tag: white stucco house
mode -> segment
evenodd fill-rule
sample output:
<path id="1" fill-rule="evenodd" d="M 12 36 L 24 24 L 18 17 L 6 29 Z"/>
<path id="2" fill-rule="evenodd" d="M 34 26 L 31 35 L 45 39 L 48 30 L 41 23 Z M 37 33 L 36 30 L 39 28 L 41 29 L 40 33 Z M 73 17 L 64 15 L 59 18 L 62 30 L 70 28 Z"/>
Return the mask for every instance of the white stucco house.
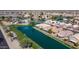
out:
<path id="1" fill-rule="evenodd" d="M 36 27 L 40 28 L 46 31 L 47 31 L 52 28 L 51 27 L 51 26 L 47 24 L 41 23 L 43 24 L 37 24 Z"/>

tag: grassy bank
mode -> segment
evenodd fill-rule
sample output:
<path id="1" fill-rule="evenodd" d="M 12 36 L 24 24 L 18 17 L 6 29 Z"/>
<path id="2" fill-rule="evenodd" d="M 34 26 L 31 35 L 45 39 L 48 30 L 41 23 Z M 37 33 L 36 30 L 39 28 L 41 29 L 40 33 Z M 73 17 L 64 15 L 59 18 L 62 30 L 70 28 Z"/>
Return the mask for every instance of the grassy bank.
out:
<path id="1" fill-rule="evenodd" d="M 10 28 L 10 30 L 15 32 L 17 34 L 18 38 L 19 41 L 21 46 L 24 47 L 22 46 L 26 45 L 27 42 L 32 42 L 33 43 L 32 48 L 36 49 L 41 48 L 43 47 L 41 47 L 36 43 L 33 41 L 31 41 L 33 40 L 29 38 L 24 34 L 15 28 L 17 28 L 19 26 L 28 26 L 26 25 L 11 25 Z"/>

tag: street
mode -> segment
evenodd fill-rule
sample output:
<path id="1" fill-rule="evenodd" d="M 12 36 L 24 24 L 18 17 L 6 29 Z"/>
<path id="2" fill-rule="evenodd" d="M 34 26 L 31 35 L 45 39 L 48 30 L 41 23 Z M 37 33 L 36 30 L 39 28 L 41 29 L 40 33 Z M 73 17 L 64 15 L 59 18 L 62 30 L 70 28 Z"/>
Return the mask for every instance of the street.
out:
<path id="1" fill-rule="evenodd" d="M 9 49 L 9 48 L 3 36 L 1 30 L 0 32 L 0 49 Z"/>

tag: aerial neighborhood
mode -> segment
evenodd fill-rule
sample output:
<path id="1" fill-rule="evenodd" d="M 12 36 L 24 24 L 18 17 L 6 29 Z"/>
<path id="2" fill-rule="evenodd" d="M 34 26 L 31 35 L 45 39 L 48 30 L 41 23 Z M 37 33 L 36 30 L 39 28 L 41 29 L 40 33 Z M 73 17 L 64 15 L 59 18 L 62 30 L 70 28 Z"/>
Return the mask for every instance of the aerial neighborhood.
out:
<path id="1" fill-rule="evenodd" d="M 0 10 L 0 48 L 7 49 L 79 49 L 79 11 L 77 10 Z"/>

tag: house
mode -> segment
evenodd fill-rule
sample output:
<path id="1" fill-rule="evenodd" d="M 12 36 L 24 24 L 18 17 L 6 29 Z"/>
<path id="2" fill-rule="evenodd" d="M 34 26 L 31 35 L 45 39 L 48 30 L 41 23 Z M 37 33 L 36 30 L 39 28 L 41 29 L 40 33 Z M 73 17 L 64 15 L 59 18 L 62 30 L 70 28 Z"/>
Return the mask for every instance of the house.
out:
<path id="1" fill-rule="evenodd" d="M 23 16 L 26 18 L 30 17 L 30 16 L 28 13 Z"/>
<path id="2" fill-rule="evenodd" d="M 77 34 L 74 34 L 74 36 L 78 41 L 79 39 L 79 33 L 75 33 Z"/>
<path id="3" fill-rule="evenodd" d="M 73 25 L 74 30 L 75 29 L 78 29 L 79 27 L 79 25 Z"/>
<path id="4" fill-rule="evenodd" d="M 59 37 L 67 37 L 74 34 L 72 33 L 74 32 L 67 30 L 62 30 L 64 31 L 60 31 L 58 34 Z"/>
<path id="5" fill-rule="evenodd" d="M 75 43 L 79 43 L 79 33 L 77 33 L 71 36 L 69 36 L 69 40 Z"/>
<path id="6" fill-rule="evenodd" d="M 48 20 L 43 23 L 51 25 L 53 22 L 52 20 Z"/>
<path id="7" fill-rule="evenodd" d="M 66 22 L 65 26 L 69 28 L 70 27 L 72 27 L 72 24 L 70 23 L 67 24 Z"/>
<path id="8" fill-rule="evenodd" d="M 52 26 L 51 30 L 53 34 L 54 33 L 58 33 L 58 28 L 56 26 Z"/>
<path id="9" fill-rule="evenodd" d="M 47 24 L 43 23 L 41 24 L 37 24 L 36 27 L 40 28 L 47 31 L 52 28 L 51 27 L 51 26 Z"/>
<path id="10" fill-rule="evenodd" d="M 19 24 L 26 25 L 30 24 L 30 19 L 22 19 L 13 23 L 14 24 Z"/>
<path id="11" fill-rule="evenodd" d="M 69 36 L 69 40 L 70 42 L 77 43 L 78 42 L 76 38 L 72 35 L 73 36 Z"/>
<path id="12" fill-rule="evenodd" d="M 25 19 L 20 21 L 22 21 L 22 24 L 24 24 L 28 25 L 30 23 L 30 19 Z"/>

